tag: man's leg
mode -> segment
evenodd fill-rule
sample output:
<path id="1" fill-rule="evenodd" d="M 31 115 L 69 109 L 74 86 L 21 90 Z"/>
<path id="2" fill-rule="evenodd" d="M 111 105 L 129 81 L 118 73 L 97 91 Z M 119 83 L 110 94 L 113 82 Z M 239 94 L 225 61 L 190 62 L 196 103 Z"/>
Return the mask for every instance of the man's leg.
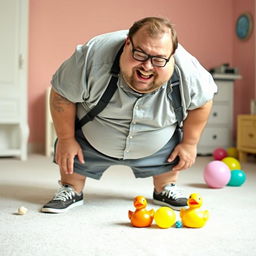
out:
<path id="1" fill-rule="evenodd" d="M 82 191 L 84 187 L 86 177 L 74 172 L 73 174 L 64 174 L 64 173 L 60 171 L 61 180 L 60 181 L 60 187 L 59 189 L 52 199 L 48 203 L 43 206 L 41 210 L 42 212 L 51 213 L 61 213 L 66 211 L 77 206 L 83 205 L 83 193 Z"/>
<path id="2" fill-rule="evenodd" d="M 163 174 L 153 176 L 154 190 L 153 194 L 153 198 L 155 203 L 161 205 L 165 205 L 170 207 L 175 210 L 179 210 L 183 208 L 187 207 L 187 198 L 183 194 L 176 184 L 176 183 L 178 176 L 179 171 L 173 172 L 175 171 L 168 171 L 170 172 L 161 173 Z"/>
<path id="3" fill-rule="evenodd" d="M 171 184 L 175 184 L 177 180 L 178 176 L 178 172 L 176 171 L 168 171 L 170 172 L 163 173 L 159 175 L 153 176 L 153 181 L 154 187 L 156 192 L 159 193 L 163 190 L 166 185 Z"/>
<path id="4" fill-rule="evenodd" d="M 77 193 L 80 194 L 82 191 L 84 187 L 86 179 L 86 177 L 77 173 L 74 172 L 73 174 L 66 174 L 60 171 L 61 179 L 61 184 L 65 185 L 64 184 L 72 186 Z"/>

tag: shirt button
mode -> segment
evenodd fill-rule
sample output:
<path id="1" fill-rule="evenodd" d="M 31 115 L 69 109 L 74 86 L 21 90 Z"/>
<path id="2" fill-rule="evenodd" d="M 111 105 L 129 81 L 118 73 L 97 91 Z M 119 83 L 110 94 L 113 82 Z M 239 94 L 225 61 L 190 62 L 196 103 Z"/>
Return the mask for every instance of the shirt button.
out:
<path id="1" fill-rule="evenodd" d="M 129 136 L 130 139 L 134 138 L 132 137 L 134 136 Z"/>

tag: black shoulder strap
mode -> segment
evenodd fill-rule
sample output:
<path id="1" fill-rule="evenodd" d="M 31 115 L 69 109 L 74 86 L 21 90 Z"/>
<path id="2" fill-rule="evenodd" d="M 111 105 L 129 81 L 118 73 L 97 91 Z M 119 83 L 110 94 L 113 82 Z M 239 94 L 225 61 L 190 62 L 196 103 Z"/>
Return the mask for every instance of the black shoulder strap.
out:
<path id="1" fill-rule="evenodd" d="M 120 57 L 123 50 L 124 45 L 122 45 L 116 56 L 110 72 L 111 72 L 112 75 L 109 83 L 107 87 L 96 106 L 95 106 L 81 119 L 80 120 L 76 119 L 76 129 L 79 129 L 88 122 L 94 119 L 94 117 L 98 115 L 106 106 L 109 102 L 115 92 L 117 88 L 118 75 L 120 71 L 119 62 Z M 172 83 L 171 84 L 172 89 L 168 95 L 169 98 L 172 103 L 175 113 L 179 128 L 180 127 L 182 127 L 182 122 L 184 117 L 183 112 L 182 103 L 181 105 L 180 83 L 180 79 L 176 69 L 168 83 L 168 84 Z"/>
<path id="2" fill-rule="evenodd" d="M 177 70 L 175 70 L 172 76 L 170 81 L 172 89 L 168 96 L 172 103 L 178 124 L 179 127 L 182 127 L 182 122 L 184 117 L 182 103 L 181 99 L 180 86 L 180 79 Z"/>
<path id="3" fill-rule="evenodd" d="M 111 78 L 107 87 L 96 106 L 95 106 L 81 119 L 80 120 L 76 119 L 76 129 L 80 129 L 83 126 L 88 122 L 94 119 L 94 117 L 98 115 L 106 106 L 109 102 L 116 90 L 117 89 L 118 75 L 120 71 L 119 62 L 120 57 L 123 50 L 124 45 L 122 45 L 116 56 L 110 72 L 112 74 Z"/>

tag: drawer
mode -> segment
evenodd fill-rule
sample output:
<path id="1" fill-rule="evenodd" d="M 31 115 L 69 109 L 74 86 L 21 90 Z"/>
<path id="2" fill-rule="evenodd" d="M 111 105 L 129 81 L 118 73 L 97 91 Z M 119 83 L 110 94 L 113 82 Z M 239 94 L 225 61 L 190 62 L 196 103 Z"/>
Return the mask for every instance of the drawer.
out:
<path id="1" fill-rule="evenodd" d="M 256 128 L 256 120 L 250 119 L 242 119 L 240 122 L 240 126 L 243 127 L 252 127 L 253 129 L 253 126 L 255 130 Z"/>
<path id="2" fill-rule="evenodd" d="M 230 111 L 230 107 L 226 105 L 213 105 L 213 107 L 211 113 L 209 117 L 208 123 L 223 124 L 230 124 L 230 115 L 231 115 Z"/>
<path id="3" fill-rule="evenodd" d="M 213 128 L 207 127 L 203 132 L 203 133 L 200 140 L 200 145 L 203 146 L 208 146 L 221 147 L 225 147 L 231 145 L 231 133 L 229 129 L 227 128 Z"/>
<path id="4" fill-rule="evenodd" d="M 233 90 L 232 83 L 230 84 L 227 83 L 227 81 L 223 82 L 221 81 L 217 81 L 218 91 L 214 98 L 214 101 L 225 101 L 229 102 L 233 100 Z"/>
<path id="5" fill-rule="evenodd" d="M 242 126 L 241 129 L 240 134 L 241 138 L 240 143 L 241 141 L 241 146 L 243 147 L 256 148 L 256 126 Z"/>
<path id="6" fill-rule="evenodd" d="M 20 116 L 19 105 L 18 100 L 1 100 L 0 105 L 0 121 L 5 121 L 14 120 L 18 119 L 18 121 Z"/>

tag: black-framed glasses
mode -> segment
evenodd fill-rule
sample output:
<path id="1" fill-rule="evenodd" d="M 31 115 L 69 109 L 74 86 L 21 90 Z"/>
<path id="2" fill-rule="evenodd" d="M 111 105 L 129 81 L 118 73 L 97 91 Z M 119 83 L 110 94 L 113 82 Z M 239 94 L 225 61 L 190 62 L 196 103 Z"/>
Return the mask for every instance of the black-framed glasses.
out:
<path id="1" fill-rule="evenodd" d="M 149 58 L 150 60 L 152 65 L 156 67 L 164 67 L 168 62 L 170 60 L 171 54 L 169 58 L 166 58 L 157 56 L 153 56 L 148 54 L 141 50 L 139 50 L 135 48 L 131 37 L 130 39 L 132 46 L 132 55 L 134 59 L 141 62 L 146 62 Z"/>

